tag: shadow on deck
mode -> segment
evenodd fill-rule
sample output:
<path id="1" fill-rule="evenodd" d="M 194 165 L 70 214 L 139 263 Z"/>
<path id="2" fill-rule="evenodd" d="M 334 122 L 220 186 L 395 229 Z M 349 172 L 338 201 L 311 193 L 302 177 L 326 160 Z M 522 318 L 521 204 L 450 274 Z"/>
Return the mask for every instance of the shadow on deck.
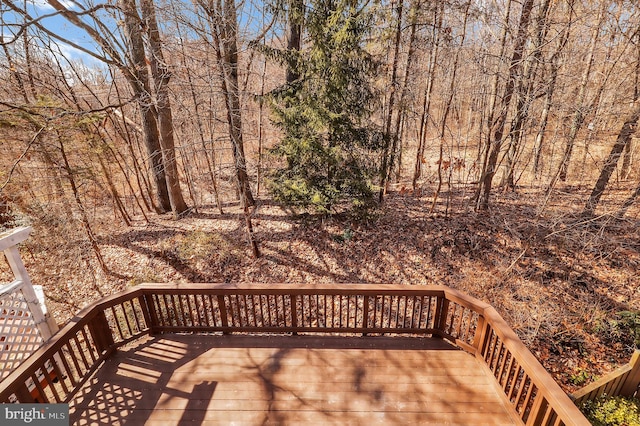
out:
<path id="1" fill-rule="evenodd" d="M 497 392 L 493 378 L 477 359 L 440 339 L 391 337 L 231 336 L 165 335 L 153 338 L 146 338 L 118 351 L 71 401 L 71 418 L 74 425 L 90 425 L 146 424 L 155 425 L 198 424 L 392 424 L 512 425 L 517 424 L 504 400 Z"/>

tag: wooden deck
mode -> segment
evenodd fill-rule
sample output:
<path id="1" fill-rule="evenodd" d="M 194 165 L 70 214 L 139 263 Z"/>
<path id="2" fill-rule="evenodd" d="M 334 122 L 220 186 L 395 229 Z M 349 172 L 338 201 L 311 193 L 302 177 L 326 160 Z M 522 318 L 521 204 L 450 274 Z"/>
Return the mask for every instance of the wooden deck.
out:
<path id="1" fill-rule="evenodd" d="M 237 284 L 142 284 L 96 302 L 82 310 L 51 339 L 0 382 L 0 403 L 70 403 L 74 424 L 259 424 L 514 424 L 509 420 L 529 426 L 589 426 L 587 419 L 490 305 L 446 287 L 354 284 Z"/>
<path id="2" fill-rule="evenodd" d="M 78 425 L 97 425 L 266 424 L 386 424 L 512 425 L 518 424 L 488 369 L 480 360 L 438 338 L 379 337 L 196 335 L 169 334 L 142 338 L 123 347 L 97 371 L 71 401 L 71 423 Z"/>

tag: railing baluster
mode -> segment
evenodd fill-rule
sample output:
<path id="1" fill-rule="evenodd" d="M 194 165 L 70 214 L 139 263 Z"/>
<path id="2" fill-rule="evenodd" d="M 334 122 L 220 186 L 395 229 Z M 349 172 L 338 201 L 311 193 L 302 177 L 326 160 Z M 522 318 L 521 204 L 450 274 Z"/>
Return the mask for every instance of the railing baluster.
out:
<path id="1" fill-rule="evenodd" d="M 322 326 L 324 327 L 328 327 L 327 312 L 327 296 L 328 295 L 324 294 L 322 296 L 322 308 L 323 318 L 323 322 Z"/>
<path id="2" fill-rule="evenodd" d="M 222 324 L 221 319 L 219 324 L 218 320 L 217 322 L 216 312 L 220 313 L 221 309 L 218 304 L 218 308 L 216 311 L 214 302 L 213 295 L 209 294 L 207 298 L 203 299 L 204 313 L 206 320 L 207 325 L 210 326 L 217 327 Z M 208 310 L 205 302 L 208 298 L 209 303 Z M 209 323 L 209 317 L 212 320 Z"/>
<path id="3" fill-rule="evenodd" d="M 264 309 L 263 296 L 259 294 L 257 296 L 259 309 L 260 317 L 260 323 L 259 321 L 260 326 L 264 327 L 265 325 L 265 318 Z"/>
<path id="4" fill-rule="evenodd" d="M 507 395 L 507 400 L 512 401 L 514 397 L 514 393 L 522 387 L 522 380 L 524 376 L 523 371 L 520 365 L 516 365 L 512 382 L 512 384 Z M 517 399 L 516 402 L 517 404 Z"/>
<path id="5" fill-rule="evenodd" d="M 197 321 L 194 320 L 194 311 L 191 302 L 191 295 L 187 294 L 184 297 L 187 309 L 188 316 L 186 317 L 190 320 L 189 325 L 193 327 L 197 325 Z"/>
<path id="6" fill-rule="evenodd" d="M 69 351 L 69 355 L 71 358 L 75 367 L 75 373 L 76 371 L 78 377 L 78 381 L 80 380 L 83 374 L 82 369 L 78 361 L 78 357 L 77 357 L 76 353 L 71 346 L 71 340 L 70 340 L 66 343 L 66 347 L 67 347 Z"/>
<path id="7" fill-rule="evenodd" d="M 299 307 L 298 300 L 298 295 L 296 294 L 289 294 L 289 298 L 291 305 L 291 321 L 292 321 L 291 325 L 294 330 L 294 334 L 297 334 L 298 330 L 298 314 L 299 310 L 298 305 Z"/>
<path id="8" fill-rule="evenodd" d="M 205 311 L 201 304 L 203 304 L 202 299 L 205 296 L 200 294 L 195 294 L 193 297 L 197 322 L 195 325 L 199 327 L 205 327 L 207 326 L 206 321 L 203 320 L 203 316 L 202 315 Z"/>
<path id="9" fill-rule="evenodd" d="M 251 320 L 249 315 L 248 304 L 249 295 L 244 294 L 241 298 L 244 315 L 244 325 L 247 326 L 252 326 Z"/>
<path id="10" fill-rule="evenodd" d="M 464 341 L 473 343 L 473 339 L 470 339 L 471 335 L 472 324 L 476 324 L 476 323 L 478 319 L 476 314 L 470 310 L 466 310 L 467 316 L 467 321 L 466 326 L 464 330 Z"/>
<path id="11" fill-rule="evenodd" d="M 278 294 L 274 294 L 272 295 L 274 311 L 273 312 L 273 327 L 286 327 L 286 305 L 284 295 Z"/>
<path id="12" fill-rule="evenodd" d="M 50 377 L 47 366 L 47 362 L 46 361 L 43 367 L 43 381 L 47 384 L 46 388 L 50 390 L 53 396 L 56 403 L 61 403 L 63 402 L 59 395 L 53 382 Z M 52 364 L 54 364 L 53 360 L 49 359 L 48 362 Z"/>
<path id="13" fill-rule="evenodd" d="M 529 424 L 528 420 L 532 417 L 535 417 L 537 413 L 535 409 L 540 407 L 540 399 L 538 399 L 538 405 L 532 403 L 532 401 L 536 387 L 532 380 L 530 382 L 529 387 L 527 393 L 523 402 L 522 409 L 523 409 L 521 419 Z"/>
<path id="14" fill-rule="evenodd" d="M 50 402 L 40 382 L 37 371 L 31 375 L 31 379 L 36 389 L 31 392 L 34 397 L 34 402 L 44 403 L 48 403 Z M 40 367 L 41 372 L 44 367 Z"/>
<path id="15" fill-rule="evenodd" d="M 138 297 L 138 301 L 141 307 L 144 320 L 150 330 L 150 333 L 153 334 L 153 330 L 158 324 L 158 320 L 156 311 L 155 306 L 153 300 L 153 296 L 145 294 Z"/>
<path id="16" fill-rule="evenodd" d="M 168 316 L 170 319 L 170 325 L 175 326 L 180 326 L 181 324 L 180 316 L 180 312 L 175 302 L 175 296 L 172 294 L 166 294 L 165 297 L 165 304 L 167 305 L 168 311 L 172 312 L 172 315 Z"/>
<path id="17" fill-rule="evenodd" d="M 138 316 L 136 311 L 137 311 L 136 307 L 134 302 L 138 299 L 133 299 L 129 301 L 128 301 L 133 319 L 134 322 L 133 327 L 130 323 L 131 317 L 130 319 L 129 315 L 125 315 L 125 316 L 129 330 L 132 336 L 138 332 L 139 332 L 141 328 L 139 322 Z"/>
<path id="18" fill-rule="evenodd" d="M 464 317 L 467 312 L 462 306 L 458 305 L 456 305 L 460 307 L 461 312 L 458 316 L 457 319 L 456 332 L 455 337 L 460 339 L 462 340 L 464 336 L 463 337 L 461 333 Z"/>
<path id="19" fill-rule="evenodd" d="M 529 390 L 532 386 L 531 382 L 526 372 L 523 371 L 519 389 L 515 399 L 514 406 L 515 412 L 522 413 L 518 411 L 518 407 L 523 406 L 522 412 L 524 412 L 524 408 L 525 404 L 521 400 L 524 393 L 525 389 Z"/>
<path id="20" fill-rule="evenodd" d="M 93 350 L 98 348 L 90 343 L 92 342 L 89 340 L 89 336 L 86 331 L 84 326 L 80 330 L 80 332 L 83 338 L 83 340 L 85 344 L 83 348 L 84 350 L 86 346 L 86 350 L 89 354 L 92 362 L 91 363 L 87 363 L 87 367 L 89 368 L 91 367 L 89 366 L 95 362 L 97 358 L 96 354 L 97 350 L 95 351 Z"/>
<path id="21" fill-rule="evenodd" d="M 124 340 L 124 336 L 123 332 L 121 328 L 120 322 L 116 313 L 114 305 L 113 307 L 112 305 L 109 309 L 112 315 L 118 334 L 118 336 L 120 340 Z M 105 316 L 105 312 L 103 310 L 100 315 Z M 109 333 L 111 336 L 111 332 L 109 329 Z M 105 322 L 107 322 L 105 317 Z M 108 330 L 108 326 L 107 324 L 107 328 Z"/>
<path id="22" fill-rule="evenodd" d="M 69 394 L 71 391 L 66 384 L 65 375 L 60 367 L 59 368 L 58 362 L 66 363 L 61 353 L 57 351 L 55 358 L 54 358 L 56 362 L 52 361 L 52 365 L 55 376 L 58 378 L 58 382 L 62 388 L 65 395 Z"/>
<path id="23" fill-rule="evenodd" d="M 513 367 L 514 359 L 513 355 L 511 355 L 509 361 L 506 371 L 506 374 L 503 386 L 503 391 L 504 389 L 505 394 L 508 393 L 508 387 L 511 382 L 510 380 Z"/>
<path id="24" fill-rule="evenodd" d="M 180 316 L 182 323 L 181 325 L 184 327 L 191 325 L 189 321 L 190 321 L 190 312 L 188 312 L 188 294 L 178 294 L 173 296 L 177 301 L 178 308 L 180 312 Z"/>
<path id="25" fill-rule="evenodd" d="M 442 333 L 445 333 L 446 322 L 448 313 L 449 305 L 449 301 L 444 298 L 439 298 L 436 304 L 436 310 L 434 314 L 434 328 Z"/>
<path id="26" fill-rule="evenodd" d="M 511 355 L 509 351 L 505 348 L 503 349 L 501 359 L 498 359 L 499 365 L 500 363 L 499 368 L 496 364 L 496 370 L 497 368 L 496 374 L 495 376 L 498 383 L 498 384 L 502 385 L 504 371 L 508 361 L 511 357 Z"/>
<path id="27" fill-rule="evenodd" d="M 74 387 L 78 384 L 73 373 L 72 369 L 71 369 L 67 359 L 67 355 L 64 350 L 64 346 L 58 351 L 59 359 L 63 365 L 64 373 L 58 373 L 61 378 L 64 374 L 68 378 L 71 383 L 71 386 Z M 57 363 L 56 364 L 56 368 L 58 368 Z M 68 355 L 71 356 L 71 354 Z"/>
<path id="28" fill-rule="evenodd" d="M 422 318 L 423 318 L 424 309 L 425 305 L 425 297 L 427 300 L 427 306 L 430 306 L 431 302 L 431 298 L 428 296 L 423 295 L 419 297 L 419 311 L 417 319 L 418 320 L 417 327 L 418 328 L 422 328 L 427 329 L 431 327 L 429 327 L 429 323 L 428 316 L 429 318 L 428 309 L 427 312 L 427 316 L 425 321 L 424 322 L 424 327 L 422 326 L 423 322 Z"/>

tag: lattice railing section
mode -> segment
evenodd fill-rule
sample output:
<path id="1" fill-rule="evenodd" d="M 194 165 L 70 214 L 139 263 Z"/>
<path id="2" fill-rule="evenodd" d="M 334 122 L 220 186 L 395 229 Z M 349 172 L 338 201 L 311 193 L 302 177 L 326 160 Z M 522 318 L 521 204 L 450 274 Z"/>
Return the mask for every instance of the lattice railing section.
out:
<path id="1" fill-rule="evenodd" d="M 0 380 L 7 376 L 17 366 L 45 342 L 30 310 L 29 302 L 38 304 L 38 301 L 28 301 L 20 285 L 12 287 L 11 291 L 0 295 Z"/>
<path id="2" fill-rule="evenodd" d="M 113 351 L 119 346 L 148 332 L 146 317 L 147 313 L 135 297 L 113 298 L 107 303 L 93 307 L 77 317 L 71 322 L 53 339 L 48 343 L 32 358 L 27 361 L 30 365 L 28 369 L 18 368 L 20 375 L 13 389 L 5 394 L 2 399 L 3 402 L 18 402 L 62 403 L 68 402 L 70 398 Z"/>

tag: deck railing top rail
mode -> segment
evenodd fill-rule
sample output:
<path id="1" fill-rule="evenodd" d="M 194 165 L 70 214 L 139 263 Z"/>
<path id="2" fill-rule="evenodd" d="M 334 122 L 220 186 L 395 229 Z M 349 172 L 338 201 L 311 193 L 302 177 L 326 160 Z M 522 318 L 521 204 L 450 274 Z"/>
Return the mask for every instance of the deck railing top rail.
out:
<path id="1" fill-rule="evenodd" d="M 490 305 L 452 289 L 440 286 L 369 285 L 359 284 L 143 284 L 118 294 L 105 298 L 84 309 L 39 350 L 0 384 L 0 402 L 67 402 L 107 357 L 121 345 L 146 334 L 179 332 L 220 333 L 278 333 L 285 334 L 328 333 L 344 335 L 396 335 L 431 336 L 446 339 L 481 360 L 492 374 L 517 418 L 527 425 L 585 425 L 589 424 L 569 398 L 523 344 L 503 319 Z"/>

